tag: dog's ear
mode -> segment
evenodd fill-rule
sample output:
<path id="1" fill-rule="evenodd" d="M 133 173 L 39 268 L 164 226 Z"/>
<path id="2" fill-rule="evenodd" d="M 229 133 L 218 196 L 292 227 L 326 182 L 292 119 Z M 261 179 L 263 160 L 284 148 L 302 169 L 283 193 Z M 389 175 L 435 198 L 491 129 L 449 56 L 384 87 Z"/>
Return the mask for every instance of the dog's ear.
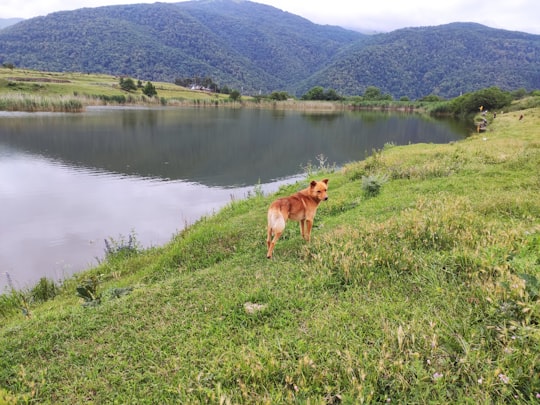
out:
<path id="1" fill-rule="evenodd" d="M 326 184 L 328 184 L 329 179 L 323 179 L 322 182 Z"/>
<path id="2" fill-rule="evenodd" d="M 317 182 L 314 180 L 312 180 L 310 184 L 310 187 L 313 188 L 316 186 Z"/>

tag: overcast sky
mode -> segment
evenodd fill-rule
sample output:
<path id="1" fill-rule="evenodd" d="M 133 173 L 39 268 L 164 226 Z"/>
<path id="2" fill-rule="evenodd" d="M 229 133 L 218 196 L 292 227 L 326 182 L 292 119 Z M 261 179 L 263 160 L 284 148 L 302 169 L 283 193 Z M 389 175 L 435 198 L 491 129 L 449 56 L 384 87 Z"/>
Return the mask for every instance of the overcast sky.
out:
<path id="1" fill-rule="evenodd" d="M 363 31 L 385 32 L 404 27 L 431 26 L 454 22 L 475 22 L 495 28 L 522 31 L 540 35 L 540 0 L 453 0 L 444 1 L 430 0 L 256 0 L 256 2 L 270 5 L 306 18 L 318 24 L 330 24 Z M 153 3 L 155 0 L 69 0 L 0 0 L 0 18 L 28 18 L 45 15 L 56 11 L 107 5 L 146 3 Z M 162 0 L 160 1 L 174 3 L 180 0 Z"/>

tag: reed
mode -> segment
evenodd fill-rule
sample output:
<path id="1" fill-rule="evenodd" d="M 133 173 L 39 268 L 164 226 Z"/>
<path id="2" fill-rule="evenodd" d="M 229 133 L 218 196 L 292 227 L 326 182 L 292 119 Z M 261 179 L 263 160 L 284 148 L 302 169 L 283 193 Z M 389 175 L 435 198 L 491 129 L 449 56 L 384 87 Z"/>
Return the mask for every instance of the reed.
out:
<path id="1" fill-rule="evenodd" d="M 58 96 L 49 96 L 31 95 L 18 93 L 16 94 L 5 94 L 0 97 L 0 110 L 5 111 L 43 112 L 81 112 L 84 108 L 82 101 L 78 97 Z"/>

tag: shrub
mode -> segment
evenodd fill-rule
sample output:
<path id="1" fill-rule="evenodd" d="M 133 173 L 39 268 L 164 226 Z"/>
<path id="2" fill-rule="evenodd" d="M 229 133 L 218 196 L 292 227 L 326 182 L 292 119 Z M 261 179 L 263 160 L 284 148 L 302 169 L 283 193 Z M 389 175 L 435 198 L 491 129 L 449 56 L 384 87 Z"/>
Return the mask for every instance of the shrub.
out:
<path id="1" fill-rule="evenodd" d="M 99 282 L 98 277 L 93 277 L 86 280 L 82 283 L 76 288 L 77 296 L 84 299 L 84 306 L 94 306 L 100 304 L 101 300 L 101 294 L 98 294 L 97 289 Z"/>
<path id="2" fill-rule="evenodd" d="M 142 91 L 143 93 L 144 94 L 149 97 L 153 97 L 157 95 L 157 91 L 154 85 L 149 81 L 148 81 L 144 87 Z"/>
<path id="3" fill-rule="evenodd" d="M 370 175 L 368 176 L 362 176 L 362 189 L 365 195 L 369 197 L 373 197 L 379 194 L 383 184 L 387 181 L 387 177 L 380 175 Z"/>

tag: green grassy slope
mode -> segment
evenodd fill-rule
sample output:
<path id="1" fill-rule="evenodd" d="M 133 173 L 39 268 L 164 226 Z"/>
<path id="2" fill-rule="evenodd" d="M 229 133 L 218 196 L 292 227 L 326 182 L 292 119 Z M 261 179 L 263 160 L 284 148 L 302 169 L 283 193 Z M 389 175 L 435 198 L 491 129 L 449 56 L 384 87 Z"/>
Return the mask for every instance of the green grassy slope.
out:
<path id="1" fill-rule="evenodd" d="M 69 97 L 82 99 L 85 105 L 103 103 L 98 97 L 117 97 L 121 96 L 132 98 L 131 102 L 142 102 L 143 98 L 142 90 L 127 92 L 120 89 L 118 77 L 102 74 L 95 74 L 50 72 L 24 69 L 16 69 L 0 68 L 0 100 L 15 96 L 44 98 Z M 196 100 L 203 101 L 222 101 L 228 99 L 228 95 L 218 94 L 200 91 L 193 91 L 172 83 L 160 82 L 152 82 L 156 88 L 158 94 L 154 101 L 159 105 L 161 97 L 174 105 L 174 100 L 192 102 Z M 149 98 L 144 99 L 148 104 L 153 101 Z"/>
<path id="2" fill-rule="evenodd" d="M 116 253 L 94 270 L 66 282 L 55 300 L 29 307 L 29 316 L 5 313 L 0 330 L 0 402 L 75 403 L 323 403 L 535 403 L 540 395 L 540 284 L 540 140 L 537 129 L 540 122 L 540 108 L 536 108 L 498 115 L 486 132 L 449 145 L 427 144 L 385 148 L 366 160 L 348 166 L 340 172 L 319 174 L 329 178 L 329 200 L 320 206 L 310 244 L 301 241 L 297 225 L 290 222 L 270 261 L 266 259 L 265 234 L 266 207 L 274 197 L 255 194 L 245 201 L 235 201 L 214 216 L 203 219 L 180 234 L 166 246 L 132 254 Z M 99 281 L 100 305 L 82 306 L 75 287 L 92 276 Z M 369 197 L 362 192 L 362 176 L 386 177 L 379 195 Z M 305 186 L 305 182 L 279 190 L 283 196 Z M 116 297 L 117 288 L 132 287 L 131 293 Z"/>

